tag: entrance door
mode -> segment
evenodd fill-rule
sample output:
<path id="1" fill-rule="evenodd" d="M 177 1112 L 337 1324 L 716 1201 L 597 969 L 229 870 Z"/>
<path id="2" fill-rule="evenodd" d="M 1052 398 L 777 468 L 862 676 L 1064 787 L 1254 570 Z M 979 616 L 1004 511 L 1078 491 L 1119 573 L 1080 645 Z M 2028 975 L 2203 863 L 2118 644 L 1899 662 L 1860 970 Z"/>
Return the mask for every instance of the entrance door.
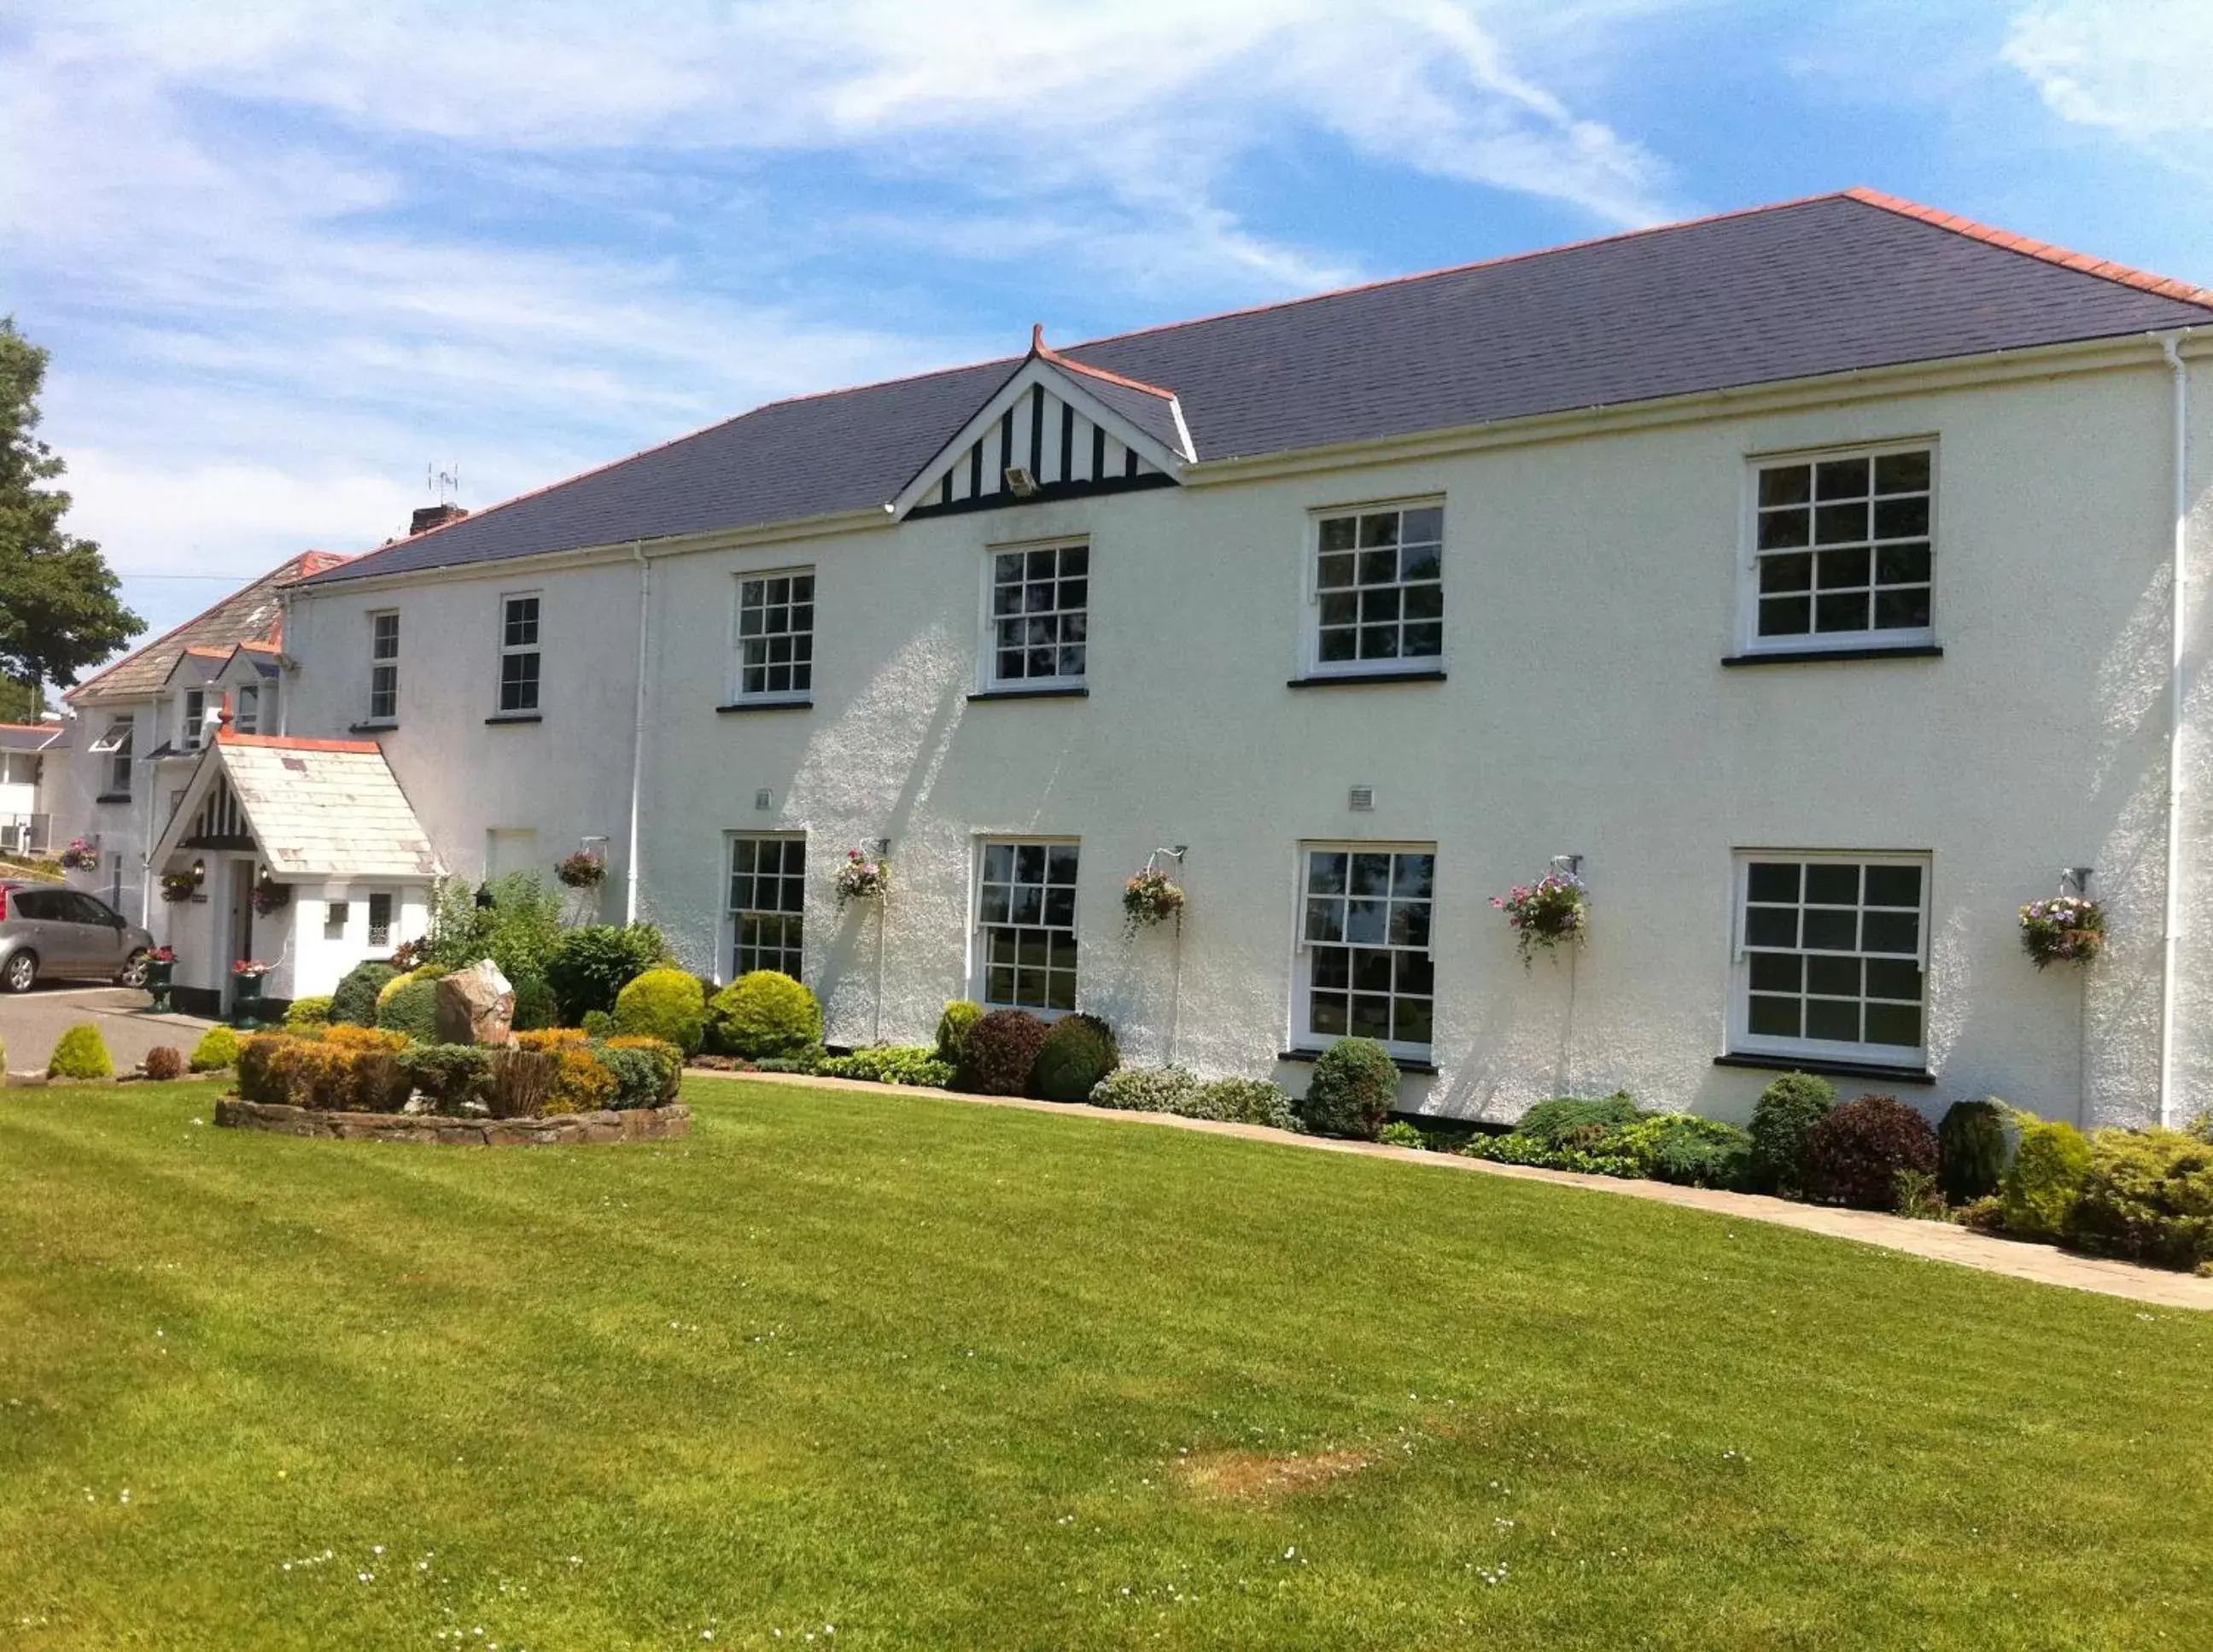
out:
<path id="1" fill-rule="evenodd" d="M 253 957 L 253 912 L 250 897 L 254 883 L 254 863 L 250 858 L 230 862 L 229 875 L 229 897 L 223 933 L 230 938 L 229 957 L 219 960 L 226 1007 L 234 1008 L 235 977 L 230 973 L 232 963 Z"/>

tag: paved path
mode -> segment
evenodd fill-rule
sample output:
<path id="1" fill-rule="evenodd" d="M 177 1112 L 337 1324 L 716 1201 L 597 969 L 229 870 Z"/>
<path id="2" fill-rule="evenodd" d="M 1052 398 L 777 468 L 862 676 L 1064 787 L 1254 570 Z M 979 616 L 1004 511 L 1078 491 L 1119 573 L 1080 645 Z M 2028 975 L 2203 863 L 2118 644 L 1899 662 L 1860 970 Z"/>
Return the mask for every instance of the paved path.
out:
<path id="1" fill-rule="evenodd" d="M 1950 1223 L 1913 1220 L 1885 1214 L 1805 1204 L 1767 1197 L 1501 1164 L 1448 1154 L 1324 1137 L 1293 1135 L 1265 1127 L 1009 1098 L 982 1096 L 919 1087 L 902 1087 L 896 1093 L 1230 1136 L 1310 1149 L 1393 1159 L 1442 1170 L 1532 1180 L 1695 1209 L 1737 1219 L 1766 1222 L 2039 1283 L 2117 1296 L 2164 1308 L 2213 1311 L 2213 1280 L 2071 1253 L 2054 1248 L 1978 1234 Z M 804 1075 L 693 1071 L 698 1076 L 827 1088 L 893 1089 Z"/>
<path id="2" fill-rule="evenodd" d="M 68 1027 L 88 1021 L 97 1023 L 119 1073 L 132 1070 L 151 1048 L 164 1045 L 178 1048 L 187 1057 L 211 1021 L 179 1015 L 155 1016 L 145 1010 L 150 998 L 145 991 L 116 986 L 42 986 L 23 995 L 0 995 L 0 1043 L 4 1043 L 7 1070 L 44 1072 L 54 1045 Z"/>

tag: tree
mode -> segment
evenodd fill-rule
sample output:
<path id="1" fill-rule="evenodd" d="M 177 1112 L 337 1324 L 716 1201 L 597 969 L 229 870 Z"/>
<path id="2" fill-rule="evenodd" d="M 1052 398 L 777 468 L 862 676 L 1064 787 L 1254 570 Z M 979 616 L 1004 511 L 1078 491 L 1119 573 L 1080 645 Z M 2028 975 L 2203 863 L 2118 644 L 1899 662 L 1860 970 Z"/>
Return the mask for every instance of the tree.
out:
<path id="1" fill-rule="evenodd" d="M 107 657 L 144 629 L 144 622 L 119 602 L 117 580 L 96 543 L 67 533 L 61 521 L 71 502 L 70 494 L 49 485 L 64 473 L 65 462 L 33 434 L 40 420 L 38 400 L 49 354 L 21 336 L 10 318 L 0 318 L 0 673 L 25 685 L 71 684 L 82 669 Z"/>
<path id="2" fill-rule="evenodd" d="M 47 697 L 39 692 L 29 682 L 21 682 L 0 674 L 0 723 L 34 723 L 46 719 Z"/>

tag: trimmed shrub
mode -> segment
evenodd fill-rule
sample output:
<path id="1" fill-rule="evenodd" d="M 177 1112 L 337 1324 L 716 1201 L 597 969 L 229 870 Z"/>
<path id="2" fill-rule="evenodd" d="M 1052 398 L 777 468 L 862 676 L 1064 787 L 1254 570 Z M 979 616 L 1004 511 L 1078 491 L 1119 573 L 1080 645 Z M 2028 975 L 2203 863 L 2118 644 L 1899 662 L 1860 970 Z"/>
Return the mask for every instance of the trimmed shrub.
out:
<path id="1" fill-rule="evenodd" d="M 2108 1129 L 2092 1137 L 2090 1172 L 2066 1230 L 2070 1242 L 2093 1252 L 2174 1268 L 2197 1270 L 2213 1263 L 2213 1145 L 2195 1133 L 2164 1129 L 2127 1131 Z"/>
<path id="2" fill-rule="evenodd" d="M 1948 1109 L 1939 1126 L 1939 1180 L 1944 1194 L 1951 1203 L 1966 1204 L 1997 1192 L 2007 1161 L 2006 1110 L 2002 1103 L 1985 1100 L 1958 1101 Z"/>
<path id="3" fill-rule="evenodd" d="M 47 1072 L 50 1078 L 86 1081 L 113 1077 L 115 1069 L 97 1024 L 88 1022 L 73 1026 L 65 1031 L 51 1054 Z"/>
<path id="4" fill-rule="evenodd" d="M 558 1064 L 551 1094 L 541 1109 L 546 1116 L 596 1111 L 612 1107 L 620 1087 L 617 1075 L 588 1046 L 566 1047 L 554 1052 Z"/>
<path id="5" fill-rule="evenodd" d="M 282 1046 L 292 1041 L 286 1034 L 263 1033 L 250 1036 L 237 1046 L 237 1093 L 245 1100 L 259 1103 L 283 1103 L 284 1097 L 275 1070 L 276 1058 Z"/>
<path id="6" fill-rule="evenodd" d="M 246 1100 L 320 1110 L 397 1113 L 404 1107 L 414 1088 L 399 1053 L 374 1042 L 333 1042 L 281 1033 L 263 1033 L 247 1039 L 240 1053 L 239 1092 Z"/>
<path id="7" fill-rule="evenodd" d="M 332 997 L 312 995 L 290 1001 L 283 1018 L 283 1025 L 290 1028 L 326 1026 L 332 1021 Z"/>
<path id="8" fill-rule="evenodd" d="M 2002 1180 L 2000 1193 L 2007 1230 L 2021 1236 L 2056 1241 L 2064 1236 L 2088 1183 L 2093 1159 L 2090 1143 L 2073 1125 L 2062 1122 L 2025 1119 L 2014 1161 Z"/>
<path id="9" fill-rule="evenodd" d="M 684 1062 L 682 1052 L 665 1040 L 646 1037 L 618 1037 L 593 1046 L 594 1052 L 617 1078 L 617 1093 L 608 1105 L 618 1110 L 666 1106 L 677 1100 Z"/>
<path id="10" fill-rule="evenodd" d="M 1304 1098 L 1298 1105 L 1299 1117 L 1309 1130 L 1319 1134 L 1375 1140 L 1399 1097 L 1399 1072 L 1380 1042 L 1364 1038 L 1344 1038 L 1332 1045 L 1317 1061 Z"/>
<path id="11" fill-rule="evenodd" d="M 368 960 L 356 966 L 341 980 L 332 994 L 329 1021 L 333 1024 L 375 1026 L 378 995 L 383 985 L 396 977 L 398 972 L 381 960 Z"/>
<path id="12" fill-rule="evenodd" d="M 1597 1147 L 1613 1131 L 1644 1117 L 1628 1092 L 1618 1092 L 1606 1098 L 1556 1098 L 1533 1104 L 1521 1117 L 1511 1133 L 1536 1146 L 1557 1150 Z"/>
<path id="13" fill-rule="evenodd" d="M 1102 1078 L 1087 1098 L 1093 1106 L 1119 1110 L 1182 1113 L 1201 1082 L 1195 1074 L 1186 1069 L 1174 1065 L 1156 1068 L 1120 1067 Z"/>
<path id="14" fill-rule="evenodd" d="M 1678 1113 L 1646 1117 L 1620 1128 L 1617 1135 L 1620 1147 L 1641 1164 L 1644 1176 L 1673 1184 L 1741 1191 L 1750 1181 L 1753 1151 L 1752 1137 L 1743 1127 L 1693 1114 Z"/>
<path id="15" fill-rule="evenodd" d="M 437 1043 L 436 1009 L 436 977 L 418 974 L 387 984 L 377 1009 L 377 1029 L 400 1033 L 415 1044 Z"/>
<path id="16" fill-rule="evenodd" d="M 171 1046 L 156 1046 L 147 1052 L 142 1063 L 142 1069 L 147 1080 L 157 1082 L 168 1082 L 180 1077 L 186 1070 L 186 1058 L 180 1050 Z"/>
<path id="17" fill-rule="evenodd" d="M 939 1057 L 934 1045 L 857 1050 L 847 1056 L 825 1058 L 815 1064 L 815 1070 L 822 1076 L 891 1084 L 941 1088 L 949 1087 L 954 1076 L 954 1066 Z"/>
<path id="18" fill-rule="evenodd" d="M 1936 1132 L 1919 1112 L 1887 1096 L 1868 1095 L 1837 1107 L 1820 1119 L 1803 1137 L 1800 1166 L 1804 1189 L 1810 1199 L 1887 1212 L 1897 1207 L 1900 1172 L 1933 1177 L 1939 1160 Z"/>
<path id="19" fill-rule="evenodd" d="M 1298 1122 L 1289 1094 L 1273 1082 L 1239 1076 L 1227 1076 L 1198 1083 L 1165 1110 L 1186 1117 L 1265 1125 L 1287 1131 L 1297 1131 Z"/>
<path id="20" fill-rule="evenodd" d="M 418 981 L 434 981 L 450 972 L 446 967 L 431 964 L 425 964 L 398 974 L 378 989 L 377 1002 L 380 1012 L 402 988 Z"/>
<path id="21" fill-rule="evenodd" d="M 659 930 L 649 924 L 626 925 L 594 925 L 567 931 L 550 948 L 540 972 L 558 999 L 562 1020 L 571 1025 L 580 1024 L 585 1013 L 594 1009 L 612 1013 L 619 992 L 632 979 L 668 960 L 668 950 Z"/>
<path id="22" fill-rule="evenodd" d="M 581 1046 L 589 1042 L 590 1034 L 578 1027 L 552 1027 L 515 1034 L 514 1041 L 519 1046 L 528 1050 L 544 1052 Z"/>
<path id="23" fill-rule="evenodd" d="M 1096 1084 L 1120 1064 L 1119 1047 L 1111 1027 L 1102 1018 L 1076 1011 L 1064 1015 L 1052 1024 L 1038 1051 L 1031 1077 L 1032 1085 L 1040 1099 L 1067 1103 L 1084 1102 Z"/>
<path id="24" fill-rule="evenodd" d="M 969 1032 L 956 1076 L 958 1088 L 985 1094 L 1020 1095 L 1028 1093 L 1035 1063 L 1050 1030 L 1041 1020 L 1026 1011 L 1010 1009 L 993 1011 L 982 1017 Z"/>
<path id="25" fill-rule="evenodd" d="M 613 1036 L 615 1033 L 615 1021 L 612 1012 L 599 1010 L 587 1011 L 582 1019 L 581 1029 L 588 1037 L 604 1038 Z"/>
<path id="26" fill-rule="evenodd" d="M 241 1046 L 237 1033 L 228 1026 L 217 1025 L 209 1029 L 197 1043 L 190 1057 L 189 1065 L 193 1072 L 217 1071 L 237 1065 Z"/>
<path id="27" fill-rule="evenodd" d="M 964 1050 L 968 1033 L 985 1013 L 983 1006 L 972 1001 L 949 1001 L 945 1007 L 936 1031 L 936 1052 L 939 1059 L 957 1068 Z"/>
<path id="28" fill-rule="evenodd" d="M 802 984 L 777 971 L 755 971 L 742 977 L 716 994 L 706 1010 L 706 1038 L 717 1052 L 751 1058 L 797 1057 L 814 1052 L 822 1040 L 821 1008 L 814 993 Z"/>
<path id="29" fill-rule="evenodd" d="M 1795 1196 L 1802 1186 L 1800 1167 L 1803 1142 L 1808 1132 L 1835 1107 L 1835 1088 L 1819 1076 L 1793 1070 L 1769 1082 L 1756 1103 L 1749 1130 L 1753 1146 L 1752 1185 L 1760 1190 Z"/>
<path id="30" fill-rule="evenodd" d="M 415 1088 L 441 1113 L 460 1114 L 471 1111 L 471 1103 L 489 1110 L 493 1052 L 489 1047 L 472 1045 L 435 1044 L 412 1047 L 399 1060 Z"/>
<path id="31" fill-rule="evenodd" d="M 294 1035 L 348 1050 L 373 1050 L 396 1052 L 408 1049 L 412 1041 L 405 1033 L 387 1029 L 335 1025 L 325 1029 L 304 1029 Z"/>
<path id="32" fill-rule="evenodd" d="M 512 1031 L 535 1030 L 557 1025 L 560 1018 L 558 1001 L 552 990 L 540 976 L 526 976 L 514 981 L 515 1004 L 510 1026 Z"/>
<path id="33" fill-rule="evenodd" d="M 657 968 L 643 973 L 625 985 L 618 995 L 613 1011 L 614 1027 L 619 1035 L 655 1038 L 673 1045 L 687 1056 L 699 1049 L 705 1021 L 705 1000 L 699 980 L 687 971 L 674 968 Z"/>

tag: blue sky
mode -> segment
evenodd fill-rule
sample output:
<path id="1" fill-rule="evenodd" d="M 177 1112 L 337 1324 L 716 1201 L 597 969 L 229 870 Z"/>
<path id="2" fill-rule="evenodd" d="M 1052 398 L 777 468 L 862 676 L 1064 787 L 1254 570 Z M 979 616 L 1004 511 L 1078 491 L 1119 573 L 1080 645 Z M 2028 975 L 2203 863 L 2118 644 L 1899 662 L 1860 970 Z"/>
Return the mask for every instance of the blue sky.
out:
<path id="1" fill-rule="evenodd" d="M 1861 182 L 2100 255 L 2213 285 L 2213 0 L 1551 0 L 1541 5 L 1432 0 L 775 0 L 753 4 L 127 4 L 30 3 L 0 12 L 0 308 L 54 353 L 45 433 L 70 460 L 76 529 L 102 540 L 135 605 L 158 629 L 302 547 L 362 551 L 402 528 L 433 465 L 460 467 L 462 502 L 477 507 L 773 399 L 1021 349 L 1034 320 L 1057 342 Z"/>

